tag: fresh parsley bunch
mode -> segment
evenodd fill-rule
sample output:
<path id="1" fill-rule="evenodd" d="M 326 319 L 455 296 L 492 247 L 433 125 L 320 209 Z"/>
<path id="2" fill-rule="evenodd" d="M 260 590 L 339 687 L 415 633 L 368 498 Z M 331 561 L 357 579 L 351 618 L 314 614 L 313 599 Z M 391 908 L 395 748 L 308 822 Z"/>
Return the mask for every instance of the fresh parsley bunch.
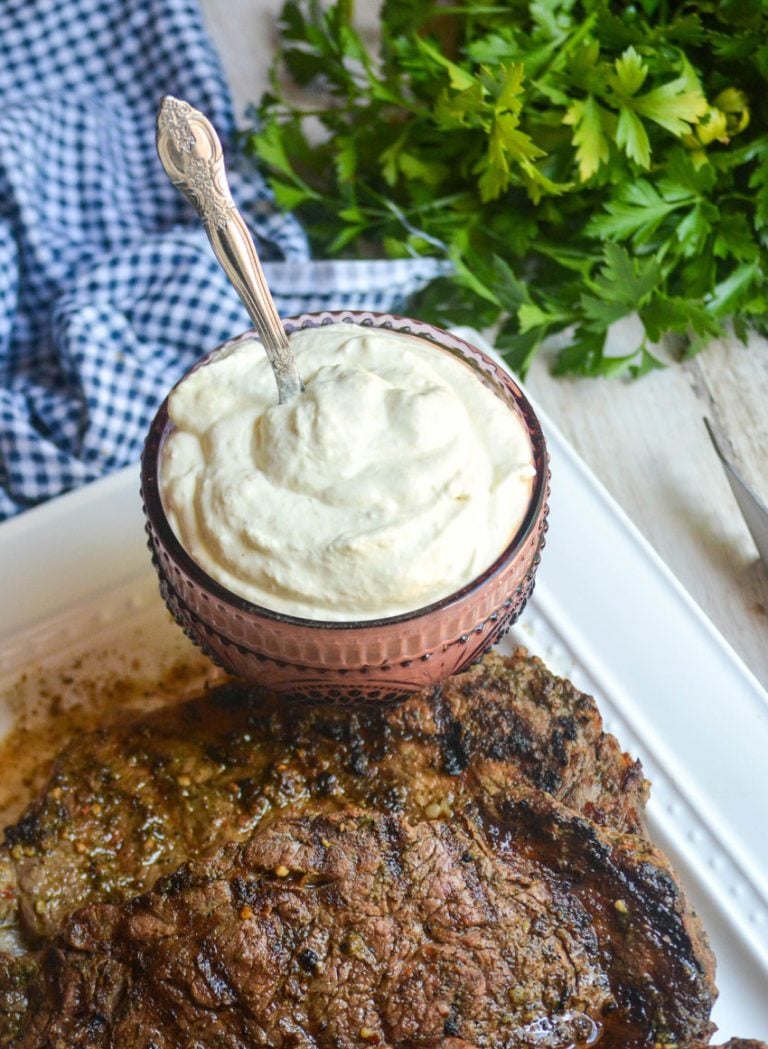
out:
<path id="1" fill-rule="evenodd" d="M 638 375 L 659 365 L 651 345 L 672 332 L 683 355 L 692 355 L 730 324 L 742 340 L 750 327 L 768 332 L 768 0 L 637 0 L 629 4 L 599 0 L 384 0 L 375 50 L 355 28 L 351 1 L 288 0 L 281 15 L 282 46 L 246 148 L 264 164 L 279 204 L 300 214 L 318 252 L 330 254 L 444 255 L 454 262 L 454 276 L 434 281 L 410 308 L 439 323 L 499 324 L 497 344 L 523 375 L 544 338 L 569 327 L 574 334 L 557 358 L 556 371 L 598 376 L 628 369 Z M 644 328 L 642 343 L 621 359 L 605 353 L 607 331 L 613 322 L 636 311 Z M 284 87 L 286 69 L 294 84 Z"/>

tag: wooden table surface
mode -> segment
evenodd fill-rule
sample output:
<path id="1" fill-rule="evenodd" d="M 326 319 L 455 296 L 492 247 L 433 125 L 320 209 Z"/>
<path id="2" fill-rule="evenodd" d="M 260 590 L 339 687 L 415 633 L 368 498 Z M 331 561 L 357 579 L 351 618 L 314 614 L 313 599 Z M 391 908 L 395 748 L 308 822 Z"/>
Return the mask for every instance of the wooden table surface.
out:
<path id="1" fill-rule="evenodd" d="M 720 340 L 687 364 L 675 365 L 637 381 L 609 379 L 553 379 L 544 356 L 535 363 L 527 383 L 532 394 L 570 440 L 577 451 L 764 686 L 768 687 L 768 569 L 760 560 L 702 424 L 705 415 L 716 425 L 725 448 L 746 479 L 768 505 L 768 342 L 755 336 L 747 349 L 735 340 Z M 241 119 L 247 102 L 257 101 L 264 87 L 276 38 L 275 17 L 282 0 L 201 0 L 207 25 L 221 56 Z"/>

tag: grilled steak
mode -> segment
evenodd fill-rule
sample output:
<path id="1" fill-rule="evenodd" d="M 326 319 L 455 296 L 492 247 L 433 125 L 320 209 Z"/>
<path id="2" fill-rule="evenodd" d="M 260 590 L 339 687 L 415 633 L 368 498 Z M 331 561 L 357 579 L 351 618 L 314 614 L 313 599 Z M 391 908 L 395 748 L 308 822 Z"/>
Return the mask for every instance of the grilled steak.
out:
<path id="1" fill-rule="evenodd" d="M 92 904 L 66 919 L 59 941 L 37 958 L 35 973 L 28 974 L 13 1049 L 49 1046 L 241 1049 L 245 1046 L 354 1047 L 376 1044 L 401 1047 L 439 1047 L 452 1038 L 455 1046 L 573 1049 L 600 1040 L 601 1046 L 628 1049 L 661 1043 L 687 1047 L 707 1038 L 713 990 L 708 955 L 698 947 L 700 933 L 663 859 L 644 838 L 597 826 L 541 792 L 514 791 L 510 799 L 470 803 L 451 820 L 418 822 L 362 811 L 278 819 L 244 843 L 227 845 L 158 882 L 153 892 L 119 905 Z"/>
<path id="2" fill-rule="evenodd" d="M 623 754 L 614 738 L 604 733 L 595 702 L 521 651 L 509 659 L 489 655 L 480 666 L 396 707 L 357 710 L 299 707 L 240 685 L 225 686 L 204 697 L 124 726 L 100 731 L 72 742 L 58 759 L 47 790 L 7 832 L 5 849 L 0 849 L 0 936 L 5 913 L 6 940 L 17 935 L 19 918 L 24 940 L 30 944 L 55 935 L 65 914 L 91 901 L 117 902 L 149 889 L 158 877 L 215 845 L 247 839 L 262 823 L 288 807 L 332 810 L 355 805 L 416 819 L 445 817 L 468 796 L 505 794 L 515 783 L 545 792 L 598 823 L 637 832 L 647 789 L 638 763 Z"/>
<path id="3" fill-rule="evenodd" d="M 667 863 L 647 840 L 640 823 L 648 789 L 639 767 L 604 733 L 594 702 L 519 650 L 510 660 L 490 655 L 479 667 L 396 707 L 351 711 L 291 706 L 259 691 L 231 683 L 198 700 L 81 738 L 61 753 L 46 791 L 7 832 L 0 854 L 0 920 L 14 953 L 0 954 L 0 1048 L 9 1049 L 216 1049 L 389 1046 L 393 1049 L 575 1049 L 598 1042 L 607 1049 L 704 1049 L 714 990 L 712 955 Z M 768 1049 L 763 1043 L 732 1040 L 724 1049 Z"/>

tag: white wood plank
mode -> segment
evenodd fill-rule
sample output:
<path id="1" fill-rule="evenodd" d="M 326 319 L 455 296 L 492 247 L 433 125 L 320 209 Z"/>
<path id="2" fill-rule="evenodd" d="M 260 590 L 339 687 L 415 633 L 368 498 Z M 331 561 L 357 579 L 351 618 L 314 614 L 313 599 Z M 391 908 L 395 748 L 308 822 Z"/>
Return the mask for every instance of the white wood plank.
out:
<path id="1" fill-rule="evenodd" d="M 704 611 L 763 683 L 768 685 L 768 571 L 759 558 L 701 421 L 705 413 L 718 421 L 749 477 L 765 499 L 768 494 L 768 399 L 762 392 L 765 377 L 765 346 L 736 350 L 732 345 L 718 344 L 706 350 L 696 362 L 654 373 L 639 381 L 552 378 L 545 357 L 536 362 L 528 381 L 530 389 L 590 467 Z M 739 379 L 718 383 L 715 378 L 727 369 L 735 351 L 741 353 Z"/>

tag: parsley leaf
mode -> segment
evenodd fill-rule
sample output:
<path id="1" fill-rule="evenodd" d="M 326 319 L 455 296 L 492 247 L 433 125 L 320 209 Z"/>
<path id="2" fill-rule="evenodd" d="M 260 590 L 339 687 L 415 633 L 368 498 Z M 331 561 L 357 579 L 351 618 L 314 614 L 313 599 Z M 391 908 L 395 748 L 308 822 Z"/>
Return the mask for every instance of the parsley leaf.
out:
<path id="1" fill-rule="evenodd" d="M 436 0 L 383 0 L 377 45 L 354 24 L 351 0 L 287 0 L 280 17 L 281 42 L 268 91 L 253 112 L 253 127 L 241 140 L 269 178 L 279 205 L 298 213 L 318 254 L 410 256 L 436 254 L 452 261 L 453 274 L 433 281 L 407 308 L 439 323 L 496 325 L 498 346 L 523 374 L 545 339 L 569 331 L 555 370 L 585 375 L 644 374 L 662 365 L 652 346 L 670 333 L 690 356 L 730 326 L 743 340 L 749 329 L 768 332 L 768 6 L 737 1 L 688 0 L 684 6 L 651 0 L 511 0 L 506 4 L 449 4 Z M 609 326 L 632 312 L 642 321 L 642 337 L 619 358 L 605 354 Z"/>
<path id="2" fill-rule="evenodd" d="M 576 157 L 581 181 L 586 181 L 600 169 L 601 165 L 607 161 L 610 155 L 608 139 L 605 132 L 605 111 L 601 109 L 594 96 L 590 94 L 583 100 L 577 100 L 571 104 L 563 117 L 563 123 L 574 127 L 573 142 L 576 148 Z"/>

